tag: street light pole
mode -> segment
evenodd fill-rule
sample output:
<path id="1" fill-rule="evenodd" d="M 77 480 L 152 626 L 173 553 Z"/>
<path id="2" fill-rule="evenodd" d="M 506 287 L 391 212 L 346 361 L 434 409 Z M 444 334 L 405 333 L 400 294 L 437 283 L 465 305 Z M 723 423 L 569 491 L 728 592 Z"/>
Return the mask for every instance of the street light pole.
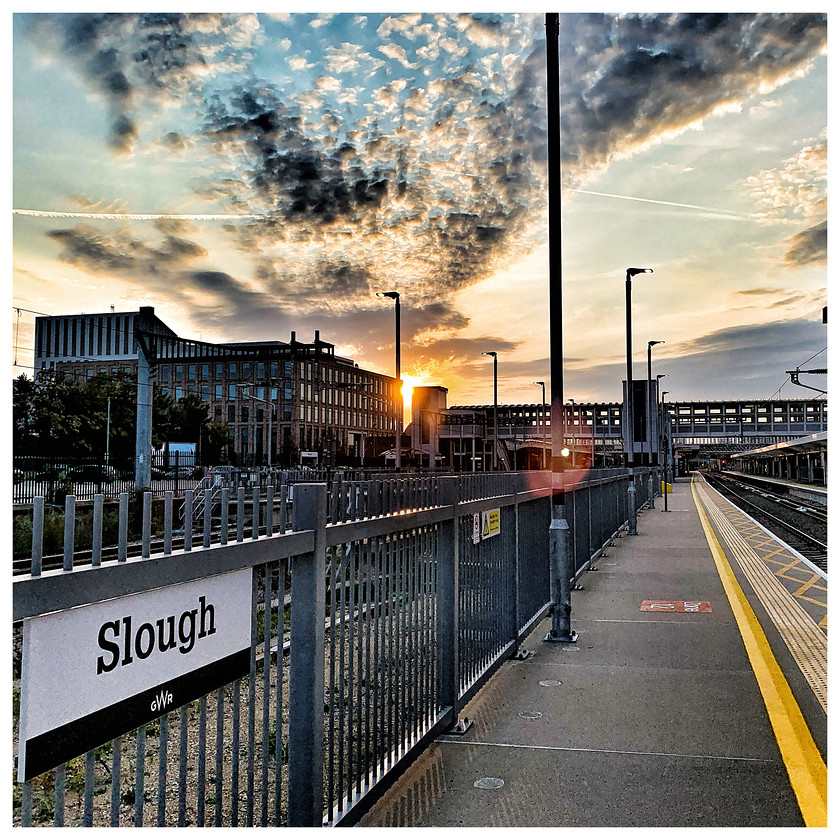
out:
<path id="1" fill-rule="evenodd" d="M 646 406 L 645 410 L 646 424 L 646 435 L 648 446 L 648 468 L 652 470 L 653 462 L 653 440 L 652 427 L 653 413 L 651 407 L 650 383 L 652 374 L 651 367 L 652 362 L 651 355 L 652 346 L 665 342 L 661 340 L 650 340 L 647 344 L 647 368 L 646 391 Z M 649 508 L 654 510 L 654 488 L 653 473 L 649 471 Z"/>
<path id="2" fill-rule="evenodd" d="M 625 405 L 627 440 L 628 498 L 628 534 L 637 535 L 636 518 L 636 509 L 634 475 L 634 428 L 633 393 L 632 350 L 632 313 L 631 309 L 632 293 L 632 277 L 642 273 L 652 273 L 653 269 L 641 268 L 627 268 L 626 272 L 625 293 L 626 323 L 626 388 Z"/>
<path id="3" fill-rule="evenodd" d="M 569 402 L 573 408 L 572 416 L 568 418 L 568 422 L 565 423 L 565 427 L 572 429 L 571 463 L 571 468 L 575 469 L 575 456 L 576 434 L 574 428 L 574 423 L 572 418 L 574 413 L 575 400 L 569 397 Z"/>
<path id="4" fill-rule="evenodd" d="M 493 456 L 492 462 L 493 466 L 493 471 L 497 471 L 498 461 L 497 463 L 498 451 L 498 416 L 497 412 L 498 406 L 498 392 L 497 388 L 498 384 L 497 368 L 498 360 L 496 351 L 482 352 L 482 355 L 491 356 L 493 360 L 494 394 L 494 411 Z"/>
<path id="5" fill-rule="evenodd" d="M 542 460 L 543 464 L 543 470 L 546 470 L 547 448 L 547 443 L 546 426 L 544 413 L 545 407 L 545 381 L 536 381 L 531 384 L 540 385 L 542 388 L 542 401 L 538 418 L 542 424 L 543 452 L 543 456 Z"/>
<path id="6" fill-rule="evenodd" d="M 663 475 L 664 475 L 663 487 L 664 505 L 664 510 L 668 512 L 668 495 L 669 477 L 667 467 L 670 453 L 669 452 L 670 447 L 668 447 L 665 452 L 664 463 L 665 467 Z M 665 395 L 671 392 L 667 391 L 663 391 L 661 397 L 661 410 L 660 415 L 662 418 L 663 430 L 664 432 L 665 418 Z M 663 374 L 662 376 L 667 376 L 667 374 Z"/>
<path id="7" fill-rule="evenodd" d="M 397 404 L 398 402 L 396 437 L 395 460 L 395 468 L 398 473 L 401 468 L 401 443 L 404 407 L 403 403 L 400 356 L 400 295 L 397 291 L 376 292 L 376 297 L 393 299 L 395 303 L 395 362 L 396 370 L 395 377 L 398 383 Z"/>

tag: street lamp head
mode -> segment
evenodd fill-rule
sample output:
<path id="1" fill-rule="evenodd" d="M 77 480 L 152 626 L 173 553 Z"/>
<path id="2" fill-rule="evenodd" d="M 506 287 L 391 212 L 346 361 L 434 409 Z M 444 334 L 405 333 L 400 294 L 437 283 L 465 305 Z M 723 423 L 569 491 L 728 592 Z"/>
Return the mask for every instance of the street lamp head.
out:
<path id="1" fill-rule="evenodd" d="M 396 300 L 398 300 L 400 296 L 398 292 L 394 291 L 390 291 L 386 292 L 377 292 L 375 296 L 382 298 L 390 298 Z"/>
<path id="2" fill-rule="evenodd" d="M 482 352 L 482 355 L 490 356 L 496 358 L 497 356 L 497 352 L 495 351 L 486 351 Z"/>
<path id="3" fill-rule="evenodd" d="M 659 380 L 661 378 L 667 377 L 670 375 L 666 373 L 661 373 L 663 374 L 658 374 L 656 375 L 656 379 Z"/>
<path id="4" fill-rule="evenodd" d="M 545 385 L 545 382 L 543 381 L 534 381 L 532 384 L 543 386 Z"/>
<path id="5" fill-rule="evenodd" d="M 648 342 L 648 347 L 652 347 L 653 346 L 661 343 L 665 343 L 665 341 L 663 340 L 651 340 L 649 341 Z"/>
<path id="6" fill-rule="evenodd" d="M 647 268 L 627 268 L 626 271 L 628 278 L 642 273 L 653 273 L 653 269 Z"/>

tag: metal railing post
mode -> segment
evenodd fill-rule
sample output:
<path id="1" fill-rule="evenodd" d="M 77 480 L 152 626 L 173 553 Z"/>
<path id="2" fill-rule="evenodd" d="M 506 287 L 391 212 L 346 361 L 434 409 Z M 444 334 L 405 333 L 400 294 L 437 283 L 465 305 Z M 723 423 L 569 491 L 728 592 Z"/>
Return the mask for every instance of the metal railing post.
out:
<path id="1" fill-rule="evenodd" d="M 460 659 L 458 626 L 459 622 L 459 562 L 458 483 L 455 477 L 442 477 L 440 481 L 440 506 L 453 505 L 453 520 L 442 523 L 438 540 L 437 565 L 438 595 L 437 625 L 438 643 L 438 689 L 440 706 L 451 708 L 451 732 L 459 734 L 465 732 L 471 721 L 458 719 L 460 689 L 459 685 Z"/>
<path id="2" fill-rule="evenodd" d="M 292 604 L 290 633 L 289 752 L 288 825 L 295 827 L 320 827 L 323 823 L 325 640 L 327 487 L 323 484 L 298 484 L 295 488 L 295 501 L 293 511 L 293 531 L 312 530 L 316 533 L 313 552 L 295 557 L 293 561 L 291 596 Z"/>
<path id="3" fill-rule="evenodd" d="M 628 517 L 628 535 L 637 535 L 637 520 L 636 499 L 635 476 L 632 466 L 629 470 L 629 478 L 627 495 Z"/>
<path id="4" fill-rule="evenodd" d="M 565 516 L 566 505 L 554 505 L 552 513 L 552 520 L 549 531 L 551 622 L 551 628 L 543 641 L 557 643 L 572 643 L 577 641 L 578 633 L 571 629 L 571 581 L 573 572 L 570 541 L 569 526 Z"/>

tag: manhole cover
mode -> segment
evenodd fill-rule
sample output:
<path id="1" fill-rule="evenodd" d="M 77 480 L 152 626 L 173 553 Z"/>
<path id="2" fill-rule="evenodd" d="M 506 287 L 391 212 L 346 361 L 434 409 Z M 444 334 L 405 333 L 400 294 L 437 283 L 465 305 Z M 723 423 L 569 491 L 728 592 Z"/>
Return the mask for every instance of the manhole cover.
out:
<path id="1" fill-rule="evenodd" d="M 556 687 L 561 685 L 561 682 L 559 680 L 549 679 L 539 681 L 539 685 L 546 687 Z"/>
<path id="2" fill-rule="evenodd" d="M 504 784 L 504 780 L 496 778 L 487 777 L 478 780 L 474 783 L 474 787 L 486 790 L 492 790 L 501 788 Z"/>
<path id="3" fill-rule="evenodd" d="M 523 711 L 519 713 L 520 717 L 527 719 L 538 719 L 542 717 L 542 713 L 538 711 Z"/>

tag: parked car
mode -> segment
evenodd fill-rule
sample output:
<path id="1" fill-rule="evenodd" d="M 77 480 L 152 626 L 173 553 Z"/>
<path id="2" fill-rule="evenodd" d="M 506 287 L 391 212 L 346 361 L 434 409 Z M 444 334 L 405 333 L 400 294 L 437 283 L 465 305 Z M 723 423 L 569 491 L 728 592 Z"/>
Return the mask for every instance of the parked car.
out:
<path id="1" fill-rule="evenodd" d="M 115 481 L 117 476 L 114 468 L 110 466 L 93 464 L 81 465 L 71 467 L 67 472 L 67 476 L 71 481 L 78 482 L 86 482 L 107 483 Z"/>

